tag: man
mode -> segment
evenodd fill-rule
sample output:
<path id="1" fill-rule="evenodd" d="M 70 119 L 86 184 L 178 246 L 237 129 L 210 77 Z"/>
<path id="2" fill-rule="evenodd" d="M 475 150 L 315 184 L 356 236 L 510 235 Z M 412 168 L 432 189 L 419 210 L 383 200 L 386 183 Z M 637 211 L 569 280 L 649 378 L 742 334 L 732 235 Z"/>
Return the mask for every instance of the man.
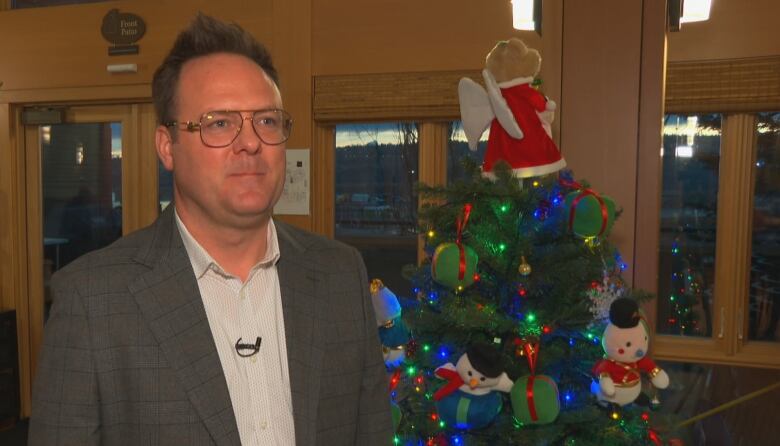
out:
<path id="1" fill-rule="evenodd" d="M 30 444 L 291 445 L 389 444 L 392 432 L 385 369 L 381 358 L 364 265 L 356 250 L 273 220 L 271 211 L 284 189 L 285 146 L 293 122 L 283 108 L 275 70 L 267 51 L 240 28 L 201 15 L 183 32 L 153 78 L 153 94 L 160 124 L 155 133 L 158 155 L 165 168 L 174 172 L 174 205 L 165 210 L 153 225 L 123 238 L 106 248 L 86 255 L 59 272 L 53 279 L 54 305 L 47 327 L 34 389 Z"/>

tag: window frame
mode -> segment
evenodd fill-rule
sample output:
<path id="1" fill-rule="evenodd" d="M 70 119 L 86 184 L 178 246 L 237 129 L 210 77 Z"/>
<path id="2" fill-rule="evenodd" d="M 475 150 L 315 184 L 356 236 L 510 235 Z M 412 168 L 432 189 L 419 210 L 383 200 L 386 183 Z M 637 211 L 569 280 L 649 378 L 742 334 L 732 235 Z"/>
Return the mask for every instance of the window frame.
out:
<path id="1" fill-rule="evenodd" d="M 449 121 L 461 119 L 457 94 L 457 83 L 463 76 L 481 80 L 480 71 L 460 71 L 319 76 L 314 79 L 313 139 L 314 157 L 313 164 L 319 167 L 313 171 L 312 218 L 312 226 L 315 231 L 331 238 L 335 237 L 335 205 L 332 200 L 335 195 L 335 125 L 355 122 L 412 121 L 418 123 L 419 165 L 418 181 L 431 185 L 446 185 L 447 125 Z M 418 261 L 422 259 L 423 238 L 418 238 Z M 419 199 L 418 208 L 425 202 Z"/>
<path id="2" fill-rule="evenodd" d="M 653 341 L 654 358 L 665 360 L 780 369 L 780 341 L 767 342 L 748 339 L 753 205 L 755 178 L 757 112 L 780 110 L 780 71 L 773 68 L 780 65 L 780 56 L 741 60 L 681 62 L 668 64 L 666 76 L 665 113 L 688 114 L 720 112 L 723 117 L 718 186 L 718 205 L 713 312 L 714 328 L 712 336 L 706 338 L 656 334 Z M 649 228 L 652 221 L 653 232 L 635 239 L 636 253 L 635 270 L 643 272 L 636 274 L 635 286 L 656 293 L 658 288 L 658 270 L 662 173 L 662 164 L 658 152 L 642 154 L 642 174 L 637 185 L 637 220 Z M 652 320 L 657 320 L 657 301 L 653 301 L 643 307 Z M 764 83 L 778 83 L 778 88 L 767 87 Z M 730 84 L 723 79 L 739 79 Z M 732 89 L 724 89 L 723 85 L 733 85 Z M 755 82 L 757 75 L 763 82 Z M 766 80 L 771 75 L 774 81 Z"/>

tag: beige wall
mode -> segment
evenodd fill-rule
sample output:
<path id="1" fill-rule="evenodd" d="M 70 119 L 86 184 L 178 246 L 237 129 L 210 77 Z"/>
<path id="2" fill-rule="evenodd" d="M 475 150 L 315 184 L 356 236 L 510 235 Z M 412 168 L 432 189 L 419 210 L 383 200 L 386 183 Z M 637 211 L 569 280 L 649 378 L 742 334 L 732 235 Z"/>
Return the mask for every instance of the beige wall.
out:
<path id="1" fill-rule="evenodd" d="M 312 37 L 313 41 L 312 68 L 315 75 L 459 70 L 482 68 L 485 56 L 496 41 L 515 36 L 524 39 L 529 46 L 540 48 L 541 38 L 533 32 L 513 30 L 511 20 L 511 6 L 509 0 L 476 1 L 468 0 L 437 0 L 415 1 L 383 0 L 314 0 L 312 10 Z"/>
<path id="2" fill-rule="evenodd" d="M 669 33 L 669 44 L 668 57 L 670 61 L 725 59 L 754 57 L 780 54 L 780 27 L 778 23 L 780 16 L 780 2 L 776 0 L 713 0 L 710 21 L 683 24 L 681 32 Z"/>
<path id="3" fill-rule="evenodd" d="M 270 48 L 281 76 L 281 83 L 286 106 L 296 118 L 296 132 L 291 143 L 298 146 L 310 146 L 311 61 L 310 2 L 301 0 L 222 0 L 218 2 L 201 0 L 169 1 L 130 0 L 90 4 L 5 11 L 0 13 L 0 80 L 0 103 L 15 102 L 48 102 L 70 98 L 74 100 L 88 97 L 89 91 L 115 87 L 140 86 L 136 94 L 139 99 L 150 99 L 149 85 L 154 71 L 170 48 L 175 36 L 198 11 L 241 24 Z M 99 33 L 103 16 L 112 8 L 139 15 L 146 21 L 146 35 L 139 42 L 139 55 L 107 56 L 108 44 Z M 138 74 L 111 74 L 106 71 L 107 64 L 134 63 L 138 65 Z"/>
<path id="4" fill-rule="evenodd" d="M 200 0 L 186 1 L 121 1 L 4 11 L 0 16 L 0 53 L 5 61 L 14 61 L 0 65 L 0 78 L 4 83 L 2 91 L 27 89 L 136 84 L 148 84 L 156 67 L 170 46 L 175 35 L 198 10 L 224 18 L 235 20 L 253 32 L 260 39 L 273 45 L 273 0 L 259 0 L 251 2 L 224 0 L 218 3 Z M 145 36 L 139 41 L 140 51 L 139 55 L 107 56 L 109 44 L 100 33 L 102 18 L 109 10 L 115 8 L 138 15 L 146 22 L 147 30 Z M 110 63 L 138 63 L 138 74 L 108 74 L 105 66 Z"/>

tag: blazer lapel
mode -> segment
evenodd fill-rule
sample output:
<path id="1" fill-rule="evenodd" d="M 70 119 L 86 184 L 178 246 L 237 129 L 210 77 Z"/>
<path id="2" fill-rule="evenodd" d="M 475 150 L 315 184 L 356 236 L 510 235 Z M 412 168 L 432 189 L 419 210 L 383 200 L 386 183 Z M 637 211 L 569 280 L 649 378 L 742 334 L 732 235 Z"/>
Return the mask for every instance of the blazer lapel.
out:
<path id="1" fill-rule="evenodd" d="M 319 343 L 321 341 L 319 320 L 317 316 L 322 300 L 318 297 L 317 274 L 310 261 L 305 254 L 305 248 L 296 237 L 293 229 L 283 223 L 275 221 L 280 247 L 280 258 L 277 265 L 282 301 L 292 400 L 296 440 L 298 444 L 314 444 L 316 437 L 317 407 L 319 403 L 321 366 L 323 350 Z"/>
<path id="2" fill-rule="evenodd" d="M 145 319 L 170 366 L 176 373 L 191 403 L 201 418 L 215 443 L 219 445 L 240 445 L 240 439 L 227 385 L 191 264 L 176 228 L 171 205 L 158 220 L 154 237 L 147 250 L 137 260 L 154 266 L 131 285 L 130 290 Z"/>

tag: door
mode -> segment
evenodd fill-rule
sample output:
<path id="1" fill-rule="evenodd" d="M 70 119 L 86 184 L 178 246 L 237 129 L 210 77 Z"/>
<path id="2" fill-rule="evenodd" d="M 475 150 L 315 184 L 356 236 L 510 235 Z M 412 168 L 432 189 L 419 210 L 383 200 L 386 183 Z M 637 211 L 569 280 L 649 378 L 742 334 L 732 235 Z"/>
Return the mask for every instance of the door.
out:
<path id="1" fill-rule="evenodd" d="M 83 254 L 108 245 L 120 237 L 152 222 L 158 213 L 157 195 L 158 171 L 153 132 L 155 122 L 152 104 L 121 104 L 111 105 L 66 107 L 59 113 L 36 113 L 41 109 L 26 109 L 24 116 L 32 116 L 24 126 L 26 200 L 27 206 L 27 317 L 29 330 L 19 330 L 22 336 L 29 335 L 29 340 L 20 344 L 29 346 L 29 365 L 26 369 L 27 376 L 22 377 L 22 410 L 29 415 L 30 385 L 33 381 L 44 330 L 53 298 L 49 288 L 52 275 Z"/>

